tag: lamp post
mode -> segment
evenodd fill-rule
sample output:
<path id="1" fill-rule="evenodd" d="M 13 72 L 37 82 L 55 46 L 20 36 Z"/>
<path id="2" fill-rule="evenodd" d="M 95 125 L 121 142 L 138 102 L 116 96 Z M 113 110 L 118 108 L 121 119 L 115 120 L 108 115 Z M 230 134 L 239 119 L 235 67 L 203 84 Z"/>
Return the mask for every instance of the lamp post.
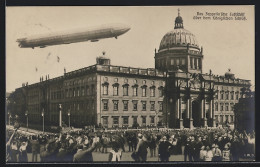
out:
<path id="1" fill-rule="evenodd" d="M 59 104 L 59 126 L 62 127 L 62 104 Z"/>
<path id="2" fill-rule="evenodd" d="M 10 118 L 11 116 L 9 111 L 8 114 L 8 123 L 10 127 Z"/>
<path id="3" fill-rule="evenodd" d="M 158 113 L 157 112 L 155 109 L 155 125 L 157 130 L 157 117 L 156 117 Z"/>
<path id="4" fill-rule="evenodd" d="M 42 112 L 43 122 L 43 134 L 44 132 L 44 108 Z"/>
<path id="5" fill-rule="evenodd" d="M 70 109 L 68 113 L 69 123 L 69 129 L 70 127 Z"/>
<path id="6" fill-rule="evenodd" d="M 28 109 L 25 113 L 25 115 L 27 119 L 27 133 L 28 131 Z"/>

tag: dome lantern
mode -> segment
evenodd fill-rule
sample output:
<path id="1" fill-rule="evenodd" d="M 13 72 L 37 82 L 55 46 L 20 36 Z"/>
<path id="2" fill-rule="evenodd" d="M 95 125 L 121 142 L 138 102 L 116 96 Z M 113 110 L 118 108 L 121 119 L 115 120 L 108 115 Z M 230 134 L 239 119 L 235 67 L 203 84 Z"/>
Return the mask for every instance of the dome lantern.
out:
<path id="1" fill-rule="evenodd" d="M 180 9 L 178 9 L 178 17 L 176 17 L 175 21 L 175 25 L 174 29 L 183 28 L 184 28 L 183 25 L 183 20 L 181 16 L 180 15 Z"/>

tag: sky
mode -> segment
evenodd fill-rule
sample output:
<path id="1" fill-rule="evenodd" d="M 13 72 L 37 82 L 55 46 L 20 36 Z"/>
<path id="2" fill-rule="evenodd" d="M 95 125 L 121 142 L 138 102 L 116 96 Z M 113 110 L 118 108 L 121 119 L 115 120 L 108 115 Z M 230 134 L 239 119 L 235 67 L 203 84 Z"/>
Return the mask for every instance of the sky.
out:
<path id="1" fill-rule="evenodd" d="M 255 22 L 254 13 L 254 6 L 156 6 L 114 7 L 100 7 L 96 6 L 90 7 L 56 7 L 52 7 L 7 7 L 6 12 L 6 91 L 10 92 L 22 86 L 22 83 L 28 82 L 29 85 L 40 81 L 40 76 L 44 77 L 49 74 L 50 79 L 56 77 L 63 75 L 65 67 L 67 72 L 72 71 L 92 65 L 96 64 L 96 57 L 102 55 L 103 50 L 111 60 L 111 64 L 115 65 L 145 68 L 154 68 L 154 52 L 155 48 L 158 50 L 161 40 L 166 33 L 174 29 L 174 22 L 180 8 L 180 14 L 183 19 L 184 28 L 190 31 L 195 35 L 200 46 L 203 46 L 204 59 L 203 60 L 203 73 L 209 73 L 210 68 L 213 74 L 218 75 L 223 75 L 230 68 L 237 78 L 252 80 L 250 84 L 255 85 L 255 55 L 254 26 Z M 62 45 L 49 46 L 45 48 L 19 48 L 16 40 L 19 38 L 34 35 L 78 28 L 97 26 L 112 23 L 120 23 L 125 24 L 131 27 L 129 31 L 116 39 L 114 38 L 104 39 L 97 42 L 85 42 Z M 246 20 L 212 20 L 194 19 L 198 12 L 205 14 L 208 13 L 222 12 L 226 13 L 235 12 L 240 12 L 245 13 Z M 60 62 L 56 61 L 59 56 Z"/>

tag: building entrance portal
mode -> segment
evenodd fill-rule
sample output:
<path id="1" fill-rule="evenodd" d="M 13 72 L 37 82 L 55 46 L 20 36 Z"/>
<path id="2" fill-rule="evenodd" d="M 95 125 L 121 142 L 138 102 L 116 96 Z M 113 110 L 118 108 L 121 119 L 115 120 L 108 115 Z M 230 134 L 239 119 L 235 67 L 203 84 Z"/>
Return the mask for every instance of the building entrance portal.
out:
<path id="1" fill-rule="evenodd" d="M 198 101 L 196 100 L 192 102 L 192 111 L 193 125 L 195 127 L 199 127 L 201 126 L 200 121 L 200 106 Z"/>

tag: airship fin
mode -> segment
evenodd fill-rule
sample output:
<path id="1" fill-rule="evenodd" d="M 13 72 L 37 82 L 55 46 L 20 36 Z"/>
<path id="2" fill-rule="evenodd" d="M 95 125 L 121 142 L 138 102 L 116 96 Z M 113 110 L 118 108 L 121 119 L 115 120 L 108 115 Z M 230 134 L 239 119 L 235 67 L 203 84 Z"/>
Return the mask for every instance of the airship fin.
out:
<path id="1" fill-rule="evenodd" d="M 96 42 L 100 40 L 94 39 L 92 39 L 91 42 Z"/>

